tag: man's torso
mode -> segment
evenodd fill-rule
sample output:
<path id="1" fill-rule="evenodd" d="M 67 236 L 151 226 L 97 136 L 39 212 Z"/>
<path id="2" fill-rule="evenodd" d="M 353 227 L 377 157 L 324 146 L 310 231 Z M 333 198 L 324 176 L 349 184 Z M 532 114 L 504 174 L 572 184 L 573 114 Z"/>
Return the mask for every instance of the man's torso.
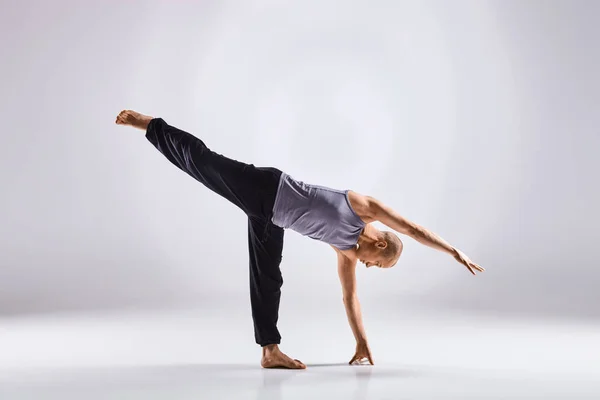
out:
<path id="1" fill-rule="evenodd" d="M 287 174 L 283 173 L 281 177 L 273 210 L 272 223 L 285 229 L 291 229 L 303 235 L 329 244 L 341 250 L 350 250 L 356 247 L 356 243 L 368 220 L 361 212 L 363 208 L 361 198 L 363 196 L 349 190 L 339 190 L 317 185 L 308 184 L 297 180 Z"/>

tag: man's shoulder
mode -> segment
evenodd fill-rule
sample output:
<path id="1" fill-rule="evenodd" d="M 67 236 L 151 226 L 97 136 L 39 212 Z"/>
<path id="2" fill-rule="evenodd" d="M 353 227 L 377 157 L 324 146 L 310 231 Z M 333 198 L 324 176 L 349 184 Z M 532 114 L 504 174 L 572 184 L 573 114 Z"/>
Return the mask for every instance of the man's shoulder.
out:
<path id="1" fill-rule="evenodd" d="M 346 259 L 351 262 L 356 260 L 355 251 L 355 249 L 342 250 L 330 244 L 328 245 L 335 251 L 339 258 Z"/>
<path id="2" fill-rule="evenodd" d="M 348 192 L 348 199 L 350 202 L 350 204 L 355 212 L 365 223 L 369 223 L 374 221 L 373 214 L 374 205 L 377 201 L 374 197 L 366 195 L 350 190 Z"/>

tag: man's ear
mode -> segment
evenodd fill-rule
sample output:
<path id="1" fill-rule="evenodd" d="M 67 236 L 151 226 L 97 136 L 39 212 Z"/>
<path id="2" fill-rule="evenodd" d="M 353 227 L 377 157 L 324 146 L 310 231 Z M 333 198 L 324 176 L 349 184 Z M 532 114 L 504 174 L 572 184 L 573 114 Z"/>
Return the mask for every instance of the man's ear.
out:
<path id="1" fill-rule="evenodd" d="M 385 249 L 388 245 L 389 244 L 385 241 L 380 241 L 376 242 L 376 247 L 380 249 Z"/>

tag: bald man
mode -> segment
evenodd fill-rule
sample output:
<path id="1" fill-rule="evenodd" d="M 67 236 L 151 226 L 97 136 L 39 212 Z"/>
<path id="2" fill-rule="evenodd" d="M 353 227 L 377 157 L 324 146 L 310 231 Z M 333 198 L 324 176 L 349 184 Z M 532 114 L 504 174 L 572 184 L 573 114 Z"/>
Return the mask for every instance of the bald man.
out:
<path id="1" fill-rule="evenodd" d="M 373 362 L 363 325 L 360 306 L 356 293 L 355 270 L 358 260 L 367 267 L 390 268 L 398 262 L 403 250 L 403 243 L 397 235 L 389 231 L 381 231 L 372 225 L 376 220 L 397 232 L 410 237 L 423 244 L 446 253 L 463 265 L 474 275 L 485 270 L 470 260 L 466 255 L 429 230 L 405 218 L 377 199 L 348 190 L 340 190 L 304 183 L 274 167 L 258 167 L 228 158 L 209 149 L 202 140 L 165 122 L 162 118 L 156 118 L 125 109 L 116 118 L 116 124 L 131 126 L 145 131 L 147 140 L 174 165 L 238 207 L 247 215 L 251 306 L 256 343 L 262 347 L 261 367 L 267 368 L 305 369 L 305 364 L 284 354 L 279 348 L 281 338 L 277 326 L 281 289 L 283 281 L 280 268 L 283 246 L 284 230 L 289 229 L 307 237 L 326 243 L 336 252 L 346 314 L 356 341 L 356 349 L 350 363 Z"/>

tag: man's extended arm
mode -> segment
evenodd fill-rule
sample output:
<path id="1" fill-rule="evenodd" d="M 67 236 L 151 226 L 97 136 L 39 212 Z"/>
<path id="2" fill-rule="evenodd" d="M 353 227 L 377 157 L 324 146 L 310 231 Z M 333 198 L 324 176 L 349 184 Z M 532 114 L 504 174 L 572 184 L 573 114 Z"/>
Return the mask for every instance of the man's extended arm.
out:
<path id="1" fill-rule="evenodd" d="M 376 199 L 369 197 L 368 200 L 370 213 L 373 218 L 398 232 L 411 237 L 417 241 L 432 248 L 442 251 L 453 256 L 457 261 L 466 266 L 473 275 L 475 275 L 475 270 L 482 272 L 484 269 L 470 260 L 465 254 L 451 245 L 438 235 L 431 231 L 405 218 L 391 208 Z"/>

